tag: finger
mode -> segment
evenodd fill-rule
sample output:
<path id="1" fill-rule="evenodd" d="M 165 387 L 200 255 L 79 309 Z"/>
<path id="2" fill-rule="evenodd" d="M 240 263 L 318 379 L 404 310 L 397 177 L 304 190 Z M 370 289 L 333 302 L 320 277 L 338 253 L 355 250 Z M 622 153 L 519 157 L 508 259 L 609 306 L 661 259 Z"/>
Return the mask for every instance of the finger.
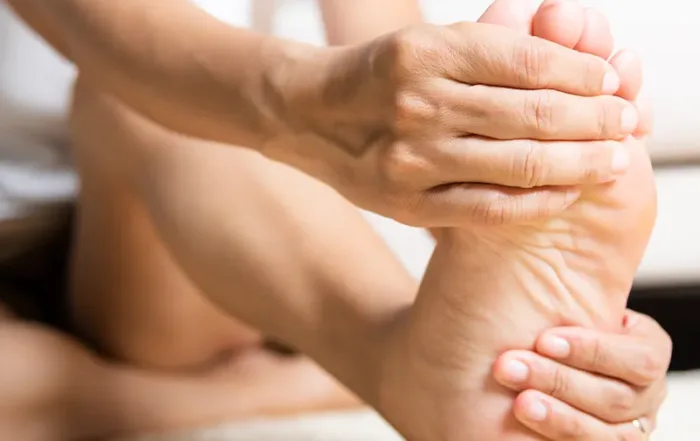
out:
<path id="1" fill-rule="evenodd" d="M 606 61 L 592 55 L 580 53 L 543 39 L 524 35 L 520 32 L 503 27 L 482 23 L 463 23 L 453 24 L 447 28 L 447 42 L 452 56 L 442 58 L 446 61 L 443 74 L 449 78 L 466 84 L 478 84 L 525 89 L 551 89 L 582 96 L 595 96 L 615 93 L 619 87 L 619 76 Z"/>
<path id="2" fill-rule="evenodd" d="M 571 327 L 548 330 L 536 341 L 536 352 L 547 357 L 557 360 L 569 366 L 589 372 L 612 377 L 639 386 L 647 386 L 665 375 L 670 359 L 670 354 L 661 335 L 656 338 L 641 338 L 634 335 L 607 333 L 597 330 Z"/>
<path id="3" fill-rule="evenodd" d="M 533 35 L 553 42 L 568 48 L 574 48 L 581 38 L 584 31 L 585 19 L 584 9 L 578 2 L 562 0 L 546 0 L 540 7 L 532 20 L 532 33 Z"/>
<path id="4" fill-rule="evenodd" d="M 621 139 L 633 133 L 638 127 L 639 118 L 636 106 L 621 98 L 613 96 L 580 97 L 551 90 L 518 90 L 478 85 L 466 88 L 448 86 L 440 90 L 450 107 L 445 123 L 460 134 L 474 134 L 497 139 L 583 140 Z"/>
<path id="5" fill-rule="evenodd" d="M 649 316 L 631 310 L 627 310 L 623 322 L 623 327 L 625 334 L 648 340 L 654 347 L 657 353 L 661 354 L 667 361 L 661 364 L 665 372 L 670 364 L 673 348 L 673 343 L 670 336 L 656 320 Z"/>
<path id="6" fill-rule="evenodd" d="M 604 59 L 608 59 L 612 53 L 614 46 L 614 39 L 608 21 L 602 13 L 592 8 L 586 8 L 584 11 L 585 21 L 585 25 L 580 39 L 574 48 L 578 51 L 598 56 Z"/>
<path id="7" fill-rule="evenodd" d="M 615 424 L 608 424 L 592 416 L 578 410 L 558 400 L 536 391 L 529 390 L 520 394 L 516 399 L 514 405 L 514 412 L 517 419 L 525 426 L 547 439 L 556 440 L 579 441 L 645 441 L 648 435 L 631 423 Z M 643 420 L 645 430 L 650 430 L 648 421 Z"/>
<path id="8" fill-rule="evenodd" d="M 643 79 L 642 64 L 641 57 L 629 50 L 622 50 L 616 54 L 611 58 L 610 63 L 616 70 L 620 76 L 621 84 L 616 96 L 632 101 L 636 99 L 642 85 Z"/>
<path id="9" fill-rule="evenodd" d="M 477 136 L 470 136 L 454 139 L 444 147 L 436 161 L 441 178 L 445 183 L 462 182 L 477 182 L 524 188 L 548 186 L 596 184 L 612 181 L 619 175 L 625 172 L 630 162 L 629 149 L 620 142 L 612 141 L 571 142 L 565 141 L 541 141 L 522 139 L 501 141 Z"/>
<path id="10" fill-rule="evenodd" d="M 479 23 L 485 23 L 504 26 L 516 31 L 529 34 L 532 26 L 532 20 L 536 10 L 536 5 L 534 2 L 519 0 L 495 0 L 487 9 L 478 20 Z"/>
<path id="11" fill-rule="evenodd" d="M 551 217 L 561 213 L 580 197 L 580 190 L 574 187 L 540 187 L 533 189 L 512 188 L 495 185 L 465 183 L 438 186 L 428 191 L 412 206 L 412 210 L 400 221 L 412 225 L 416 225 L 412 218 L 421 219 L 429 216 L 434 222 L 426 227 L 450 227 L 470 225 L 475 226 L 498 225 L 530 222 Z"/>
<path id="12" fill-rule="evenodd" d="M 638 391 L 628 384 L 605 377 L 599 377 L 589 373 L 566 366 L 528 351 L 509 351 L 502 355 L 494 365 L 494 376 L 499 383 L 515 391 L 536 390 L 562 401 L 584 412 L 608 422 L 626 422 L 638 416 L 652 413 L 656 411 L 659 391 L 652 389 Z"/>

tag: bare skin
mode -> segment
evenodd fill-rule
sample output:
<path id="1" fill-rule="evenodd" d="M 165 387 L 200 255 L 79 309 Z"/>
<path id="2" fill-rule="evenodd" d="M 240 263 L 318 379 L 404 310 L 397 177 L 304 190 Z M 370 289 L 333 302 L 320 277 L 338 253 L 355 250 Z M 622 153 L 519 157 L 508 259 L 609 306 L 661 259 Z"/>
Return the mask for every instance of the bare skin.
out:
<path id="1" fill-rule="evenodd" d="M 634 275 L 651 233 L 656 215 L 656 193 L 651 166 L 642 137 L 624 141 L 632 156 L 628 172 L 614 183 L 583 188 L 581 198 L 561 215 L 545 221 L 506 226 L 488 226 L 470 229 L 447 229 L 439 232 L 437 247 L 413 309 L 399 325 L 403 347 L 389 372 L 409 378 L 431 378 L 429 382 L 413 384 L 413 390 L 421 399 L 387 407 L 386 417 L 414 439 L 470 440 L 475 439 L 541 440 L 513 416 L 513 408 L 530 427 L 563 409 L 536 393 L 523 394 L 513 406 L 513 394 L 496 383 L 489 373 L 499 353 L 511 349 L 529 350 L 535 347 L 537 337 L 544 329 L 554 326 L 579 326 L 619 331 L 623 325 L 625 306 Z M 597 431 L 579 439 L 592 440 L 643 439 L 643 434 L 626 420 L 609 415 L 610 422 L 619 424 L 614 432 Z M 630 71 L 634 77 L 636 66 L 624 65 L 633 59 L 628 55 L 620 55 L 611 61 L 622 71 Z M 433 425 L 418 426 L 402 417 L 422 412 Z M 583 404 L 582 410 L 589 411 L 599 405 L 595 400 Z M 623 90 L 633 100 L 636 90 Z M 398 384 L 405 388 L 408 383 L 398 379 Z M 456 372 L 469 372 L 460 377 Z"/>
<path id="2" fill-rule="evenodd" d="M 619 75 L 602 59 L 501 27 L 464 22 L 449 26 L 415 25 L 366 42 L 338 48 L 320 48 L 275 38 L 223 24 L 185 0 L 122 0 L 7 0 L 21 17 L 79 67 L 84 80 L 115 96 L 141 114 L 179 133 L 253 149 L 328 183 L 356 205 L 412 225 L 438 227 L 498 221 L 543 218 L 560 211 L 577 199 L 564 186 L 608 182 L 624 171 L 626 150 L 614 139 L 636 130 L 637 112 L 626 102 L 611 95 L 619 88 Z M 535 139 L 542 153 L 536 161 L 528 161 L 531 144 L 514 141 L 501 146 L 502 139 Z M 324 16 L 332 18 L 340 2 L 324 1 Z M 468 133 L 496 139 L 474 144 Z M 340 27 L 336 30 L 354 43 L 359 37 Z M 562 108 L 578 108 L 575 118 L 567 117 Z M 538 173 L 534 181 L 532 171 L 544 169 L 547 173 Z M 472 183 L 468 186 L 448 186 L 452 183 Z M 387 23 L 396 24 L 399 14 Z M 465 84 L 484 85 L 473 89 Z"/>
<path id="3" fill-rule="evenodd" d="M 587 190 L 580 201 L 562 216 L 544 224 L 479 231 L 445 231 L 440 236 L 437 249 L 423 283 L 410 323 L 410 363 L 433 372 L 431 378 L 454 378 L 438 373 L 472 369 L 462 380 L 463 391 L 446 401 L 431 402 L 438 414 L 433 416 L 447 427 L 432 427 L 447 439 L 462 440 L 477 436 L 481 439 L 537 439 L 512 418 L 512 395 L 490 379 L 490 369 L 498 354 L 508 349 L 532 349 L 539 333 L 552 326 L 579 326 L 618 330 L 622 325 L 622 317 L 633 276 L 652 227 L 655 213 L 653 176 L 641 141 L 630 141 L 634 159 L 630 173 L 609 188 Z M 425 390 L 454 389 L 454 384 L 441 385 L 439 381 L 421 386 Z M 460 427 L 448 426 L 457 411 L 463 415 Z M 415 434 L 417 440 L 430 439 L 427 433 Z M 469 287 L 469 296 L 459 291 L 458 286 Z M 469 409 L 481 409 L 484 413 L 474 414 Z"/>
<path id="4" fill-rule="evenodd" d="M 294 249 L 301 231 L 313 231 L 324 245 L 338 240 L 337 230 L 325 227 L 343 225 L 344 237 L 352 237 L 352 245 L 337 241 L 338 250 L 343 250 L 342 265 L 332 260 L 312 274 L 329 277 L 328 284 L 349 286 L 348 298 L 356 298 L 365 314 L 377 317 L 390 314 L 400 305 L 410 302 L 415 285 L 351 206 L 326 187 L 293 170 L 246 151 L 221 149 L 218 145 L 194 142 L 157 127 L 108 97 L 82 90 L 77 99 L 73 123 L 78 135 L 78 157 L 85 185 L 74 272 L 74 315 L 81 329 L 110 356 L 133 367 L 129 368 L 100 359 L 73 340 L 38 327 L 11 320 L 0 326 L 0 352 L 16 354 L 0 376 L 12 380 L 3 385 L 32 384 L 4 395 L 18 398 L 4 403 L 8 408 L 0 422 L 0 433 L 10 439 L 60 441 L 144 430 L 172 429 L 254 415 L 274 415 L 357 405 L 357 400 L 305 358 L 279 358 L 261 351 L 259 335 L 221 312 L 203 299 L 198 288 L 182 275 L 154 230 L 147 206 L 153 207 L 153 190 L 172 207 L 190 210 L 182 194 L 208 195 L 197 210 L 226 207 L 218 219 L 238 219 L 244 225 L 229 231 L 245 232 L 244 240 L 257 230 L 256 237 L 267 238 L 271 231 L 281 231 L 288 245 L 271 249 L 276 254 L 286 248 Z M 280 285 L 268 282 L 275 270 L 291 270 L 271 265 L 253 277 L 242 275 L 232 284 L 246 294 L 289 293 L 288 278 Z M 276 222 L 280 215 L 269 208 L 291 199 L 296 202 L 285 210 L 294 227 Z M 162 178 L 165 186 L 178 185 L 145 191 L 142 176 Z M 357 278 L 361 274 L 376 274 L 379 270 L 383 280 Z M 337 279 L 337 267 L 346 267 L 348 279 Z M 545 372 L 540 377 L 540 390 L 548 390 Z M 238 170 L 242 180 L 231 182 L 231 170 Z M 307 217 L 321 203 L 327 211 Z M 247 241 L 235 247 L 250 255 Z M 364 263 L 368 269 L 351 267 L 352 262 Z M 221 192 L 222 182 L 231 184 L 230 191 Z M 31 350 L 17 351 L 14 341 Z M 37 370 L 38 365 L 62 369 Z M 378 291 L 387 304 L 376 301 Z M 587 366 L 593 373 L 601 367 Z M 378 250 L 369 259 L 368 250 Z M 328 262 L 329 254 L 318 258 Z"/>

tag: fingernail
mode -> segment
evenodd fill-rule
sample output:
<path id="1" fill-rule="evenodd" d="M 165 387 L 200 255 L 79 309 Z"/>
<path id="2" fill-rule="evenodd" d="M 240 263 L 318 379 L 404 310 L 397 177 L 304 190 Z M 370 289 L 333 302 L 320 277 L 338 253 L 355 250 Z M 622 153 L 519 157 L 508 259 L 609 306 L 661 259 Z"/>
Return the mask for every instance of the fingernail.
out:
<path id="1" fill-rule="evenodd" d="M 614 71 L 610 71 L 605 74 L 603 81 L 603 94 L 613 94 L 617 92 L 620 86 L 620 79 L 618 74 Z"/>
<path id="2" fill-rule="evenodd" d="M 533 421 L 543 421 L 546 419 L 548 411 L 544 403 L 540 401 L 533 401 L 527 405 L 525 411 L 526 417 Z"/>
<path id="3" fill-rule="evenodd" d="M 554 336 L 545 336 L 542 340 L 539 348 L 539 352 L 543 355 L 550 357 L 557 358 L 565 358 L 570 355 L 571 349 L 569 342 L 564 339 L 560 337 Z"/>
<path id="4" fill-rule="evenodd" d="M 631 105 L 624 108 L 621 115 L 621 129 L 623 133 L 633 133 L 636 129 L 639 123 L 639 118 L 638 111 Z"/>
<path id="5" fill-rule="evenodd" d="M 505 365 L 504 370 L 505 376 L 505 380 L 513 384 L 519 384 L 523 383 L 528 380 L 529 374 L 529 367 L 524 363 L 520 361 L 516 360 L 511 360 Z"/>
<path id="6" fill-rule="evenodd" d="M 628 149 L 624 145 L 620 144 L 614 148 L 612 158 L 612 169 L 613 173 L 618 174 L 625 172 L 628 168 L 630 164 L 631 160 L 630 153 Z"/>

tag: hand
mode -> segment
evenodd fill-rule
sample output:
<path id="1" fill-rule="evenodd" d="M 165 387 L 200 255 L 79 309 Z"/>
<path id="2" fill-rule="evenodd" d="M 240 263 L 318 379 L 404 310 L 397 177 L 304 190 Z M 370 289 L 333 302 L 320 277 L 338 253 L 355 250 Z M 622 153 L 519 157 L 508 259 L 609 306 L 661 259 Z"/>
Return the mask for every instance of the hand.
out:
<path id="1" fill-rule="evenodd" d="M 288 127 L 267 144 L 265 153 L 304 170 L 325 181 L 360 206 L 408 224 L 427 227 L 462 226 L 472 223 L 499 223 L 527 221 L 556 214 L 578 199 L 578 190 L 571 186 L 611 181 L 626 169 L 629 153 L 616 142 L 635 131 L 639 117 L 633 105 L 614 94 L 620 86 L 619 75 L 604 59 L 502 27 L 479 23 L 460 23 L 445 27 L 422 25 L 402 30 L 361 46 L 319 50 L 313 61 L 278 70 L 276 83 L 293 84 L 281 98 Z"/>
<path id="2" fill-rule="evenodd" d="M 590 441 L 641 440 L 639 430 L 630 423 L 633 419 L 642 419 L 648 431 L 653 429 L 656 415 L 666 395 L 666 372 L 670 362 L 672 343 L 666 332 L 650 317 L 628 311 L 623 333 L 612 333 L 580 328 L 561 328 L 548 330 L 537 340 L 536 351 L 540 354 L 524 351 L 510 351 L 503 354 L 494 365 L 494 376 L 500 384 L 520 393 L 515 403 L 514 412 L 519 421 L 545 438 L 553 440 Z"/>

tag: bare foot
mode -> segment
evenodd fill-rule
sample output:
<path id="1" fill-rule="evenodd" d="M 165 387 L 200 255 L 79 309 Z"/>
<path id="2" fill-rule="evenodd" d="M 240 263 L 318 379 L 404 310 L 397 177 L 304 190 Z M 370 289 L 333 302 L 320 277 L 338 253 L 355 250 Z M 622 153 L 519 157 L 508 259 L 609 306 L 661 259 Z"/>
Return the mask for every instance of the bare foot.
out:
<path id="1" fill-rule="evenodd" d="M 585 326 L 612 329 L 620 328 L 633 278 L 651 233 L 656 215 L 656 194 L 652 170 L 643 140 L 629 139 L 624 141 L 629 153 L 630 171 L 613 183 L 581 189 L 581 199 L 559 217 L 532 224 L 443 230 L 438 236 L 438 244 L 426 274 L 415 306 L 404 324 L 407 328 L 406 356 L 397 358 L 398 385 L 412 384 L 412 393 L 422 399 L 390 404 L 394 407 L 390 420 L 416 440 L 533 440 L 541 438 L 521 426 L 512 415 L 514 395 L 496 384 L 490 376 L 491 367 L 498 354 L 510 349 L 532 349 L 536 338 L 545 329 L 564 325 Z M 510 21 L 511 26 L 534 30 L 571 47 L 589 50 L 607 58 L 612 47 L 612 37 L 595 14 L 569 2 L 547 2 L 530 21 L 526 15 L 508 16 L 508 12 L 523 12 L 507 0 L 501 0 L 488 10 L 486 17 L 492 22 Z M 619 68 L 624 80 L 619 95 L 633 100 L 641 83 L 638 60 L 623 54 L 610 61 Z M 415 425 L 400 415 L 422 415 L 432 422 L 430 431 L 410 432 Z M 552 17 L 568 17 L 569 23 L 552 21 Z"/>

